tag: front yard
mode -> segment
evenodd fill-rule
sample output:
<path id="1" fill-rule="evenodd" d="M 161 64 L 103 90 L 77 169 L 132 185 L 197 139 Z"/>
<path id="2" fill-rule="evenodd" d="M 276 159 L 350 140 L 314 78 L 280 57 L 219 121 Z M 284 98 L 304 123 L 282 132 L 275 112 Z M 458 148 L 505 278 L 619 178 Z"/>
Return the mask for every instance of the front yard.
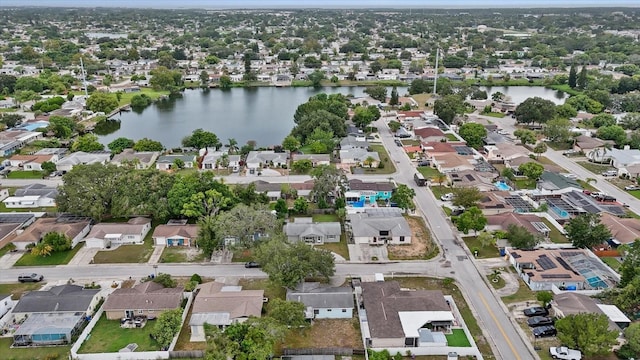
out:
<path id="1" fill-rule="evenodd" d="M 45 283 L 10 283 L 8 284 L 0 284 L 0 294 L 12 294 L 12 300 L 19 300 L 23 293 L 40 289 Z"/>
<path id="2" fill-rule="evenodd" d="M 280 286 L 272 284 L 268 279 L 239 279 L 238 285 L 242 286 L 243 290 L 264 290 L 264 296 L 270 299 L 277 298 L 285 300 L 286 296 L 286 289 Z"/>
<path id="3" fill-rule="evenodd" d="M 283 349 L 315 348 L 315 349 L 326 348 L 339 348 L 362 349 L 363 345 L 360 333 L 360 326 L 357 318 L 351 319 L 326 319 L 314 320 L 312 326 L 301 330 L 290 330 L 281 343 L 276 345 L 276 353 L 281 354 Z"/>
<path id="4" fill-rule="evenodd" d="M 498 248 L 494 245 L 482 246 L 479 240 L 478 241 L 476 236 L 466 236 L 462 238 L 472 254 L 478 252 L 477 258 L 494 258 L 500 256 Z"/>
<path id="5" fill-rule="evenodd" d="M 371 145 L 371 151 L 378 152 L 381 163 L 384 167 L 382 168 L 371 168 L 363 167 L 358 170 L 360 170 L 367 174 L 371 173 L 376 174 L 392 174 L 396 172 L 395 164 L 391 160 L 384 146 L 382 145 Z"/>
<path id="6" fill-rule="evenodd" d="M 603 172 L 610 170 L 616 170 L 614 167 L 607 165 L 593 163 L 585 161 L 580 161 L 576 163 L 578 164 L 584 168 L 594 173 L 595 174 L 599 175 Z"/>
<path id="7" fill-rule="evenodd" d="M 25 171 L 23 170 L 15 170 L 6 175 L 8 179 L 43 179 L 44 174 L 40 171 L 30 170 Z"/>
<path id="8" fill-rule="evenodd" d="M 112 250 L 98 251 L 94 257 L 94 263 L 97 264 L 126 263 L 146 263 L 153 252 L 154 249 L 152 236 L 154 229 L 157 224 L 152 224 L 152 226 L 145 238 L 143 244 L 139 245 L 122 245 Z"/>
<path id="9" fill-rule="evenodd" d="M 3 359 L 18 360 L 32 360 L 36 359 L 59 360 L 67 359 L 69 356 L 71 346 L 40 347 L 16 348 L 10 348 L 13 342 L 13 338 L 9 337 L 2 337 L 0 340 L 0 353 Z"/>
<path id="10" fill-rule="evenodd" d="M 451 347 L 471 347 L 471 344 L 466 335 L 463 329 L 453 329 L 451 334 L 445 334 L 447 341 L 447 345 Z"/>
<path id="11" fill-rule="evenodd" d="M 84 242 L 77 244 L 73 249 L 67 251 L 55 252 L 48 256 L 44 256 L 34 255 L 29 252 L 25 253 L 15 264 L 15 266 L 36 266 L 59 265 L 64 265 L 68 264 L 84 244 Z"/>
<path id="12" fill-rule="evenodd" d="M 434 258 L 438 253 L 438 248 L 433 242 L 429 230 L 421 217 L 408 216 L 404 215 L 411 229 L 412 235 L 412 240 L 410 244 L 400 245 L 387 245 L 389 260 L 422 260 Z"/>
<path id="13" fill-rule="evenodd" d="M 162 254 L 160 258 L 160 263 L 174 263 L 197 262 L 201 262 L 205 260 L 204 254 L 197 248 L 193 247 L 172 246 L 170 247 L 165 247 Z"/>
<path id="14" fill-rule="evenodd" d="M 346 237 L 343 233 L 340 237 L 340 242 L 336 243 L 325 243 L 321 245 L 315 245 L 314 247 L 321 249 L 327 250 L 337 254 L 341 256 L 348 261 L 350 259 Z"/>
<path id="15" fill-rule="evenodd" d="M 131 343 L 135 343 L 139 346 L 135 351 L 155 351 L 160 350 L 159 344 L 149 336 L 156 322 L 150 321 L 142 328 L 120 328 L 120 320 L 108 320 L 104 313 L 91 332 L 90 336 L 85 341 L 79 349 L 79 353 L 90 353 L 117 352 Z"/>
<path id="16" fill-rule="evenodd" d="M 421 167 L 417 167 L 418 172 L 419 172 L 423 175 L 425 179 L 432 181 L 434 181 L 432 179 L 442 174 L 438 171 L 438 170 L 429 166 L 419 166 Z"/>

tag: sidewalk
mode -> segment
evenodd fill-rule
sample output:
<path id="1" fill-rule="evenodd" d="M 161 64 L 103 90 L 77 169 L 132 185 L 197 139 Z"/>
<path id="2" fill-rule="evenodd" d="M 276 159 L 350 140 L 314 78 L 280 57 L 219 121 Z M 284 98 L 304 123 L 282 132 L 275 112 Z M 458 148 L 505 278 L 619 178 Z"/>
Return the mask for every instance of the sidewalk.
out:
<path id="1" fill-rule="evenodd" d="M 0 269 L 10 269 L 24 254 L 24 252 L 9 252 L 4 255 L 5 256 L 0 257 Z"/>
<path id="2" fill-rule="evenodd" d="M 149 259 L 148 264 L 158 264 L 159 261 L 165 246 L 161 245 L 154 245 L 154 250 L 152 254 Z"/>

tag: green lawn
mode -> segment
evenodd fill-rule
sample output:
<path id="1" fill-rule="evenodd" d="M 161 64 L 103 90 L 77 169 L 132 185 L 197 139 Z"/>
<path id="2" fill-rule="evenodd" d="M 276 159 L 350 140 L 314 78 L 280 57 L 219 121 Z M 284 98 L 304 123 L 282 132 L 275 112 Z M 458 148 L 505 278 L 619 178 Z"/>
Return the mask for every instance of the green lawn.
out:
<path id="1" fill-rule="evenodd" d="M 477 250 L 478 254 L 477 258 L 494 258 L 500 256 L 498 248 L 494 245 L 490 245 L 488 246 L 482 247 L 480 243 L 475 236 L 466 236 L 462 238 L 472 254 Z"/>
<path id="2" fill-rule="evenodd" d="M 568 239 L 554 226 L 547 219 L 543 218 L 542 217 L 542 222 L 545 223 L 550 230 L 550 241 L 554 242 L 555 243 L 569 243 Z"/>
<path id="3" fill-rule="evenodd" d="M 529 288 L 520 278 L 519 280 L 519 287 L 518 291 L 514 294 L 502 297 L 502 299 L 505 304 L 509 304 L 518 302 L 529 301 L 536 302 L 536 293 Z"/>
<path id="4" fill-rule="evenodd" d="M 11 171 L 7 176 L 8 179 L 42 179 L 44 174 L 40 171 L 30 170 L 31 171 L 14 170 L 16 171 Z"/>
<path id="5" fill-rule="evenodd" d="M 84 242 L 77 244 L 73 249 L 66 251 L 52 253 L 51 255 L 45 257 L 39 256 L 34 255 L 29 252 L 24 254 L 15 264 L 15 266 L 36 266 L 59 265 L 66 265 L 76 254 L 84 244 Z"/>
<path id="6" fill-rule="evenodd" d="M 278 298 L 284 300 L 286 297 L 286 289 L 283 287 L 274 284 L 267 279 L 240 279 L 238 283 L 245 290 L 264 290 L 264 296 L 270 299 Z"/>
<path id="7" fill-rule="evenodd" d="M 433 193 L 435 197 L 439 200 L 442 195 L 446 194 L 451 192 L 451 188 L 445 186 L 433 185 L 429 187 L 429 190 Z"/>
<path id="8" fill-rule="evenodd" d="M 504 113 L 496 112 L 491 112 L 487 113 L 484 113 L 480 114 L 483 115 L 498 118 L 504 118 L 505 116 L 505 114 Z"/>
<path id="9" fill-rule="evenodd" d="M 552 149 L 558 151 L 564 150 L 568 150 L 572 148 L 573 147 L 573 143 L 571 142 L 563 143 L 565 142 L 560 143 L 554 142 L 546 142 L 547 145 Z"/>
<path id="10" fill-rule="evenodd" d="M 417 167 L 418 172 L 420 172 L 425 178 L 426 179 L 431 179 L 441 174 L 438 170 L 429 166 L 419 166 L 421 167 Z"/>
<path id="11" fill-rule="evenodd" d="M 639 199 L 640 199 L 640 190 L 635 190 L 631 191 L 628 191 L 629 194 Z"/>
<path id="12" fill-rule="evenodd" d="M 155 100 L 164 95 L 169 95 L 169 91 L 156 91 L 150 88 L 141 88 L 141 92 L 122 93 L 119 104 L 121 106 L 131 103 L 131 100 L 134 95 L 144 94 L 148 96 L 153 100 Z"/>
<path id="13" fill-rule="evenodd" d="M 371 145 L 371 151 L 378 152 L 381 162 L 384 166 L 384 168 L 371 168 L 371 169 L 363 167 L 364 173 L 386 174 L 390 174 L 395 173 L 396 169 L 387 152 L 383 145 Z"/>
<path id="14" fill-rule="evenodd" d="M 341 236 L 341 241 L 337 243 L 327 243 L 320 245 L 316 245 L 315 247 L 333 252 L 341 256 L 347 260 L 350 260 L 347 242 L 344 233 Z"/>
<path id="15" fill-rule="evenodd" d="M 599 190 L 595 188 L 595 187 L 583 180 L 578 179 L 577 181 L 583 189 L 588 190 L 594 192 Z"/>
<path id="16" fill-rule="evenodd" d="M 611 166 L 607 165 L 599 164 L 583 161 L 579 162 L 576 163 L 580 165 L 584 168 L 598 175 L 605 171 L 611 170 L 615 170 L 615 168 Z"/>
<path id="17" fill-rule="evenodd" d="M 148 233 L 144 240 L 144 244 L 138 245 L 122 245 L 113 250 L 98 251 L 94 258 L 94 263 L 98 264 L 121 263 L 146 263 L 153 252 L 153 241 L 152 236 L 156 223 L 152 223 L 152 227 Z"/>
<path id="18" fill-rule="evenodd" d="M 245 262 L 253 261 L 255 260 L 251 249 L 234 249 L 233 251 L 232 262 L 240 262 L 244 263 Z"/>
<path id="19" fill-rule="evenodd" d="M 454 134 L 450 133 L 446 133 L 445 135 L 446 137 L 449 141 L 453 141 L 454 142 L 459 141 L 458 136 L 457 138 Z"/>
<path id="20" fill-rule="evenodd" d="M 445 334 L 447 341 L 447 345 L 451 347 L 471 347 L 471 344 L 468 339 L 463 329 L 453 329 L 451 334 Z"/>
<path id="21" fill-rule="evenodd" d="M 160 262 L 165 263 L 174 263 L 197 262 L 202 262 L 205 258 L 204 254 L 200 251 L 198 251 L 198 255 L 190 261 L 186 253 L 187 249 L 179 246 L 173 246 L 171 247 L 165 247 L 161 256 Z"/>
<path id="22" fill-rule="evenodd" d="M 0 258 L 10 251 L 11 249 L 11 247 L 9 245 L 10 243 L 4 246 L 5 247 L 0 248 Z"/>
<path id="23" fill-rule="evenodd" d="M 120 328 L 120 320 L 108 320 L 104 313 L 91 332 L 90 336 L 82 345 L 79 350 L 79 353 L 91 353 L 116 352 L 131 343 L 135 343 L 139 346 L 135 351 L 156 351 L 161 349 L 158 343 L 149 336 L 155 324 L 154 321 L 149 322 L 142 328 Z"/>
<path id="24" fill-rule="evenodd" d="M 313 215 L 312 216 L 313 222 L 338 222 L 339 220 L 338 216 L 335 214 L 315 214 Z"/>
<path id="25" fill-rule="evenodd" d="M 0 340 L 0 354 L 2 359 L 15 360 L 41 360 L 45 359 L 52 360 L 59 360 L 68 359 L 70 352 L 70 346 L 41 347 L 19 348 L 10 348 L 10 347 L 14 340 L 10 337 L 2 337 Z"/>
<path id="26" fill-rule="evenodd" d="M 418 146 L 422 143 L 419 140 L 405 139 L 399 141 L 405 146 Z"/>
<path id="27" fill-rule="evenodd" d="M 486 275 L 487 279 L 488 279 L 490 284 L 496 289 L 500 289 L 504 287 L 506 284 L 504 279 L 500 276 L 494 277 L 491 273 L 490 275 Z"/>
<path id="28" fill-rule="evenodd" d="M 617 272 L 621 265 L 621 263 L 617 258 L 613 257 L 602 257 L 601 260 L 615 271 Z"/>
<path id="29" fill-rule="evenodd" d="M 526 179 L 519 179 L 514 181 L 515 184 L 517 188 L 522 190 L 527 189 L 535 189 L 536 187 L 536 183 L 534 180 Z"/>
<path id="30" fill-rule="evenodd" d="M 23 293 L 30 291 L 37 290 L 41 288 L 45 283 L 10 283 L 8 284 L 4 283 L 0 285 L 0 294 L 12 294 L 12 300 L 19 300 Z"/>

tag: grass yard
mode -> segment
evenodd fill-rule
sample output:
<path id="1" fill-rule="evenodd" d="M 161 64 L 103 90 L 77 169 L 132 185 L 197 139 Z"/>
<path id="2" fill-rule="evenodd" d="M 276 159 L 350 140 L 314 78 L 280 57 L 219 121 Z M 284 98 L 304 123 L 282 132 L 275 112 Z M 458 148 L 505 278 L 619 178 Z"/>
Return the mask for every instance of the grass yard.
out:
<path id="1" fill-rule="evenodd" d="M 142 328 L 120 328 L 120 320 L 108 320 L 104 313 L 93 329 L 88 339 L 84 342 L 80 348 L 79 353 L 91 353 L 116 352 L 131 343 L 135 343 L 139 346 L 135 351 L 155 351 L 160 350 L 159 344 L 149 336 L 155 324 L 153 321 L 149 322 Z"/>
<path id="2" fill-rule="evenodd" d="M 451 347 L 471 347 L 471 344 L 468 339 L 463 329 L 453 329 L 451 334 L 445 334 L 447 341 L 447 345 Z"/>
<path id="3" fill-rule="evenodd" d="M 234 249 L 233 251 L 232 262 L 240 262 L 244 263 L 245 262 L 254 261 L 254 257 L 251 249 L 245 249 L 241 248 L 239 249 Z"/>
<path id="4" fill-rule="evenodd" d="M 526 301 L 531 301 L 536 302 L 536 293 L 529 288 L 520 278 L 519 280 L 519 287 L 518 291 L 514 294 L 502 297 L 502 301 L 506 304 L 508 304 Z"/>
<path id="5" fill-rule="evenodd" d="M 156 91 L 150 88 L 141 88 L 141 92 L 122 93 L 119 104 L 121 106 L 125 105 L 130 104 L 132 99 L 134 95 L 144 94 L 148 96 L 153 100 L 155 100 L 165 95 L 169 95 L 169 91 Z"/>
<path id="6" fill-rule="evenodd" d="M 41 347 L 19 348 L 10 348 L 13 342 L 13 338 L 9 337 L 0 338 L 0 354 L 3 359 L 16 360 L 39 360 L 43 359 L 54 360 L 59 360 L 68 359 L 70 352 L 70 346 Z"/>
<path id="7" fill-rule="evenodd" d="M 12 249 L 10 248 L 15 248 L 15 246 L 13 247 L 9 246 L 10 243 L 4 246 L 5 247 L 0 248 L 0 258 L 10 251 Z"/>
<path id="8" fill-rule="evenodd" d="M 152 227 L 146 236 L 142 245 L 122 245 L 113 250 L 98 251 L 94 257 L 94 263 L 97 264 L 124 263 L 146 263 L 153 252 L 153 241 L 152 236 L 156 223 L 152 223 Z"/>
<path id="9" fill-rule="evenodd" d="M 617 258 L 613 257 L 602 257 L 601 260 L 615 271 L 617 272 L 621 265 L 621 263 Z"/>
<path id="10" fill-rule="evenodd" d="M 438 200 L 440 200 L 441 196 L 443 195 L 451 192 L 451 188 L 445 186 L 433 185 L 429 187 L 429 189 L 433 194 L 436 198 Z"/>
<path id="11" fill-rule="evenodd" d="M 481 329 L 475 317 L 455 283 L 448 283 L 442 279 L 414 277 L 399 277 L 394 279 L 400 283 L 402 288 L 406 288 L 420 290 L 440 290 L 446 295 L 452 296 L 462 316 L 482 355 L 488 358 L 494 358 L 491 348 L 487 341 L 484 337 Z"/>
<path id="12" fill-rule="evenodd" d="M 588 190 L 594 192 L 599 191 L 595 187 L 583 180 L 578 179 L 577 181 L 583 189 Z M 640 194 L 640 191 L 638 191 L 639 192 Z"/>
<path id="13" fill-rule="evenodd" d="M 563 143 L 565 142 L 560 143 L 556 142 L 546 142 L 547 145 L 552 149 L 557 151 L 566 150 L 572 149 L 573 145 L 573 143 L 571 142 Z"/>
<path id="14" fill-rule="evenodd" d="M 359 324 L 356 317 L 351 319 L 325 319 L 315 320 L 312 326 L 301 330 L 297 329 L 289 331 L 281 343 L 276 344 L 276 354 L 281 355 L 284 348 L 290 349 L 309 348 L 346 348 L 359 349 L 363 348 Z"/>
<path id="15" fill-rule="evenodd" d="M 207 346 L 207 342 L 191 342 L 190 340 L 191 332 L 189 322 L 191 317 L 192 311 L 192 306 L 188 312 L 187 316 L 179 334 L 178 339 L 176 343 L 175 350 L 178 351 L 205 350 Z"/>
<path id="16" fill-rule="evenodd" d="M 39 171 L 31 170 L 27 171 L 19 170 L 14 170 L 16 171 L 11 171 L 7 176 L 8 179 L 42 179 L 43 177 L 43 172 Z"/>
<path id="17" fill-rule="evenodd" d="M 458 137 L 455 136 L 457 135 L 450 133 L 446 133 L 445 135 L 447 139 L 447 140 L 455 142 L 459 141 Z"/>
<path id="18" fill-rule="evenodd" d="M 421 142 L 419 140 L 405 139 L 399 141 L 405 146 L 417 146 L 421 145 Z"/>
<path id="19" fill-rule="evenodd" d="M 165 247 L 161 256 L 160 262 L 165 263 L 176 263 L 195 262 L 199 262 L 204 261 L 205 257 L 203 253 L 196 248 L 192 248 L 176 246 L 170 247 Z"/>
<path id="20" fill-rule="evenodd" d="M 535 180 L 525 179 L 519 179 L 514 181 L 515 184 L 517 188 L 522 190 L 527 189 L 534 189 L 536 188 L 536 184 Z"/>
<path id="21" fill-rule="evenodd" d="M 477 258 L 494 258 L 500 256 L 498 248 L 494 245 L 482 247 L 476 236 L 466 236 L 462 238 L 469 249 L 473 254 L 477 249 L 478 253 Z"/>
<path id="22" fill-rule="evenodd" d="M 543 218 L 542 217 L 542 222 L 547 225 L 547 227 L 551 230 L 550 233 L 550 241 L 554 243 L 569 243 L 568 239 L 554 226 L 547 219 Z"/>
<path id="23" fill-rule="evenodd" d="M 500 118 L 504 118 L 505 116 L 505 114 L 504 113 L 496 112 L 490 112 L 488 113 L 483 113 L 480 115 L 491 116 L 489 117 Z"/>
<path id="24" fill-rule="evenodd" d="M 339 222 L 339 217 L 335 214 L 313 214 L 312 216 L 313 222 Z"/>
<path id="25" fill-rule="evenodd" d="M 23 293 L 40 289 L 45 283 L 10 283 L 8 284 L 4 283 L 0 285 L 0 294 L 12 294 L 12 300 L 19 300 Z"/>
<path id="26" fill-rule="evenodd" d="M 493 274 L 489 274 L 491 275 L 486 275 L 486 276 L 490 283 L 495 289 L 499 289 L 503 288 L 506 284 L 504 279 L 500 276 L 494 277 Z"/>
<path id="27" fill-rule="evenodd" d="M 395 164 L 391 161 L 387 152 L 383 145 L 371 145 L 371 150 L 377 152 L 381 161 L 385 168 L 371 168 L 371 169 L 364 167 L 361 169 L 366 173 L 387 174 L 391 174 L 396 172 Z"/>
<path id="28" fill-rule="evenodd" d="M 580 161 L 576 163 L 578 164 L 584 168 L 598 175 L 605 171 L 611 170 L 615 170 L 615 168 L 611 166 L 607 165 L 593 163 L 585 161 Z"/>
<path id="29" fill-rule="evenodd" d="M 264 290 L 264 296 L 270 299 L 277 298 L 285 300 L 286 296 L 286 289 L 280 286 L 272 284 L 268 279 L 240 279 L 238 284 L 242 286 L 244 290 Z"/>
<path id="30" fill-rule="evenodd" d="M 428 108 L 424 105 L 431 99 L 432 95 L 433 94 L 428 93 L 424 93 L 420 94 L 414 94 L 410 96 L 418 103 L 418 109 L 423 109 Z"/>
<path id="31" fill-rule="evenodd" d="M 55 252 L 50 255 L 45 257 L 39 256 L 34 255 L 29 252 L 25 253 L 15 264 L 14 266 L 36 266 L 59 265 L 66 265 L 76 254 L 84 244 L 84 242 L 77 245 L 73 249 L 65 251 L 59 252 Z"/>
<path id="32" fill-rule="evenodd" d="M 398 245 L 387 245 L 389 260 L 424 260 L 434 258 L 438 253 L 438 247 L 434 244 L 429 231 L 422 217 L 406 216 L 405 217 L 412 232 L 412 240 L 410 244 Z"/>
<path id="33" fill-rule="evenodd" d="M 341 256 L 348 261 L 350 259 L 349 254 L 348 247 L 345 235 L 343 233 L 340 237 L 340 242 L 336 243 L 327 243 L 320 245 L 315 245 L 315 247 L 333 252 Z"/>
<path id="34" fill-rule="evenodd" d="M 417 169 L 425 178 L 429 180 L 441 174 L 437 169 L 427 166 L 421 166 L 417 167 Z"/>
<path id="35" fill-rule="evenodd" d="M 628 191 L 628 193 L 638 199 L 640 199 L 640 190 L 635 190 L 631 191 Z"/>

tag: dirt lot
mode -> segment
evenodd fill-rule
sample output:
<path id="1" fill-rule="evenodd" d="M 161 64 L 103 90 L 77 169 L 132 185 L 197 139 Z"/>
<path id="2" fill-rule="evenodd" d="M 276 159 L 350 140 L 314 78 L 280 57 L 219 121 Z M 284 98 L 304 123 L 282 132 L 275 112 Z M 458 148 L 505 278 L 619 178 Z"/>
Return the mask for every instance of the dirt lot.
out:
<path id="1" fill-rule="evenodd" d="M 412 239 L 411 244 L 403 245 L 388 245 L 389 260 L 407 260 L 428 259 L 434 257 L 437 253 L 437 248 L 433 243 L 429 232 L 422 218 L 411 216 L 405 216 L 405 217 L 412 231 Z"/>
<path id="2" fill-rule="evenodd" d="M 312 326 L 301 331 L 290 331 L 283 343 L 286 344 L 286 348 L 350 348 L 357 349 L 363 347 L 359 327 L 358 320 L 354 318 L 352 319 L 329 319 L 315 320 Z M 282 343 L 278 347 L 283 348 Z"/>

